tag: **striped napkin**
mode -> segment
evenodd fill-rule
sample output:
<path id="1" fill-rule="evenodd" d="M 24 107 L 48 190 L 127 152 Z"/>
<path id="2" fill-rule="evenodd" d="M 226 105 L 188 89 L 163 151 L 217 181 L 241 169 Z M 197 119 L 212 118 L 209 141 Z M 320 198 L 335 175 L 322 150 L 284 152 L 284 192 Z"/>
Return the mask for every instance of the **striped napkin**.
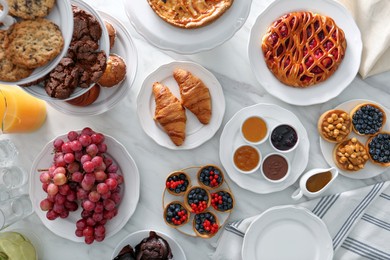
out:
<path id="1" fill-rule="evenodd" d="M 350 260 L 359 259 L 386 260 L 390 260 L 390 180 L 355 190 L 332 195 L 305 202 L 298 205 L 306 208 L 323 220 L 327 227 L 332 239 L 334 252 L 334 259 L 341 259 Z M 222 234 L 217 243 L 215 252 L 209 257 L 214 260 L 240 260 L 243 240 L 246 231 L 251 223 L 258 216 L 254 216 L 249 218 L 237 221 L 227 224 Z"/>

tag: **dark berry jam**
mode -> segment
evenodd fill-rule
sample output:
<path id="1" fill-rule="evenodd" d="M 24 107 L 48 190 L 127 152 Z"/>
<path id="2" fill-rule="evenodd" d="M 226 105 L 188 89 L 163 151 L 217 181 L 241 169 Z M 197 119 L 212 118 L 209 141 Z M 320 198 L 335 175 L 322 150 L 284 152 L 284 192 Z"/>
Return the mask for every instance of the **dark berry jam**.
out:
<path id="1" fill-rule="evenodd" d="M 352 118 L 352 122 L 355 129 L 358 133 L 365 135 L 373 135 L 378 132 L 382 128 L 383 122 L 383 116 L 384 118 L 383 112 L 379 109 L 371 105 L 365 105 L 361 107 L 353 114 Z"/>
<path id="2" fill-rule="evenodd" d="M 287 151 L 291 149 L 295 146 L 298 141 L 298 137 L 297 133 L 293 127 L 283 124 L 285 125 L 280 125 L 275 128 L 274 129 L 271 134 L 271 141 L 274 147 L 279 150 L 282 151 Z"/>
<path id="3" fill-rule="evenodd" d="M 385 134 L 379 133 L 371 139 L 370 143 L 368 144 L 369 152 L 370 155 L 373 160 L 379 163 L 389 163 L 390 161 L 390 134 L 384 133 Z"/>

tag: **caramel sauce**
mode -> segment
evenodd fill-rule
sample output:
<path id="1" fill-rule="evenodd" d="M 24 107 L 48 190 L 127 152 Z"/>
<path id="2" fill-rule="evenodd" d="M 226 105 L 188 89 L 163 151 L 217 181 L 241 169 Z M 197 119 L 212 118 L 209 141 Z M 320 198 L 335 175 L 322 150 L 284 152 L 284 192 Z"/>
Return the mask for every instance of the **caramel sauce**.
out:
<path id="1" fill-rule="evenodd" d="M 260 160 L 260 156 L 256 149 L 250 146 L 246 145 L 242 146 L 235 151 L 234 156 L 234 163 L 237 167 L 238 168 L 243 171 L 250 171 L 254 169 L 258 164 Z"/>
<path id="2" fill-rule="evenodd" d="M 325 172 L 324 172 L 316 174 L 307 179 L 306 186 L 307 190 L 311 192 L 316 192 L 321 190 L 322 189 L 331 181 L 332 177 L 332 173 L 329 171 Z"/>
<path id="3" fill-rule="evenodd" d="M 251 142 L 255 142 L 253 143 L 259 142 L 263 139 L 264 139 L 267 133 L 267 126 L 265 122 L 265 121 L 258 117 L 254 116 L 245 120 L 242 126 L 242 131 L 244 138 Z"/>

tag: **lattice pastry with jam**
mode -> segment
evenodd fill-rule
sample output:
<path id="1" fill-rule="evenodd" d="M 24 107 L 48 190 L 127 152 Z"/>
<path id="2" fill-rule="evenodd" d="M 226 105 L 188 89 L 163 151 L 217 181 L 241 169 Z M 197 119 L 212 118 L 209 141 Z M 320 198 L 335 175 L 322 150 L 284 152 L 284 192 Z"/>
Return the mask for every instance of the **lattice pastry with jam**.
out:
<path id="1" fill-rule="evenodd" d="M 291 12 L 277 19 L 268 29 L 262 40 L 262 49 L 267 66 L 279 81 L 289 86 L 296 87 L 305 88 L 326 80 L 337 70 L 345 55 L 347 44 L 343 30 L 337 26 L 333 19 L 327 16 L 322 15 L 309 12 Z"/>
<path id="2" fill-rule="evenodd" d="M 223 14 L 231 7 L 233 0 L 188 0 L 184 1 L 172 0 L 147 0 L 149 4 L 158 16 L 162 18 L 165 21 L 175 26 L 187 29 L 201 27 L 206 25 L 214 21 L 218 18 Z"/>

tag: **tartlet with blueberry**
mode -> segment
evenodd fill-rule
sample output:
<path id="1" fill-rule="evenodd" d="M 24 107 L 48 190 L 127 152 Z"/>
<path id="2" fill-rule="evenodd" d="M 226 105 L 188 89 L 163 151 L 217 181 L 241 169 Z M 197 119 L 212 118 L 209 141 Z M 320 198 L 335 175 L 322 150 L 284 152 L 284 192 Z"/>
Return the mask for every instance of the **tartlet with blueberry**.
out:
<path id="1" fill-rule="evenodd" d="M 224 176 L 222 170 L 218 167 L 214 165 L 206 165 L 202 167 L 198 170 L 197 176 L 198 182 L 199 182 L 201 186 L 207 189 L 214 189 L 219 187 L 223 184 L 224 178 Z"/>
<path id="2" fill-rule="evenodd" d="M 232 194 L 229 192 L 225 190 L 219 190 L 219 191 L 212 193 L 211 194 L 211 204 L 214 209 L 221 212 L 230 212 L 234 207 L 234 202 L 235 202 Z"/>
<path id="3" fill-rule="evenodd" d="M 167 178 L 165 183 L 167 191 L 171 194 L 177 196 L 183 195 L 191 185 L 191 179 L 185 172 L 179 171 L 171 173 Z"/>
<path id="4" fill-rule="evenodd" d="M 211 203 L 210 194 L 207 190 L 199 186 L 192 186 L 186 193 L 184 197 L 184 206 L 192 213 L 193 213 L 197 214 L 205 211 L 209 207 Z"/>
<path id="5" fill-rule="evenodd" d="M 166 206 L 164 210 L 164 219 L 167 225 L 172 226 L 170 227 L 176 228 L 182 226 L 188 222 L 190 218 L 190 214 L 188 211 L 181 202 L 177 201 L 173 201 Z"/>
<path id="6" fill-rule="evenodd" d="M 212 237 L 218 232 L 219 228 L 219 222 L 217 216 L 210 212 L 206 212 L 202 213 L 196 214 L 193 220 L 193 229 L 197 235 L 198 236 L 204 238 L 210 238 Z"/>
<path id="7" fill-rule="evenodd" d="M 386 122 L 386 114 L 384 110 L 379 106 L 375 104 L 369 103 L 364 103 L 357 106 L 351 111 L 350 115 L 352 119 L 352 124 L 354 132 L 360 135 L 372 136 L 381 131 Z"/>
<path id="8" fill-rule="evenodd" d="M 374 163 L 375 164 L 385 167 L 389 167 L 390 165 L 390 132 L 380 132 L 374 136 L 369 138 L 366 144 L 366 148 L 368 152 L 370 161 Z"/>

